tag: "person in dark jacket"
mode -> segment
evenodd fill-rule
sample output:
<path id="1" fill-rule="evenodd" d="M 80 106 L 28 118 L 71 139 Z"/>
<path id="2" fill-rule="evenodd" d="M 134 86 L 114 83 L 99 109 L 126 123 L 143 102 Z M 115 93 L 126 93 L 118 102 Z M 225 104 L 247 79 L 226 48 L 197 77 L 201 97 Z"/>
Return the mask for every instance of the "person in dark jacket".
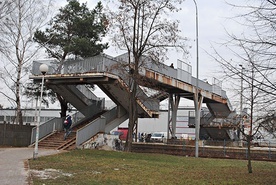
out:
<path id="1" fill-rule="evenodd" d="M 72 119 L 70 115 L 67 115 L 66 119 L 65 120 L 63 125 L 65 130 L 64 140 L 65 139 L 66 139 L 71 132 Z"/>

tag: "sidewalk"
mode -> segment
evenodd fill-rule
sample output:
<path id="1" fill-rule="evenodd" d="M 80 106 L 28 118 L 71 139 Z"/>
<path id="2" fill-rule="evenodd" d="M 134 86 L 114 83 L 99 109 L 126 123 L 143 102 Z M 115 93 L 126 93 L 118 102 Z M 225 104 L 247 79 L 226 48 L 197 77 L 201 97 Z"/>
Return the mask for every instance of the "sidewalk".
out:
<path id="1" fill-rule="evenodd" d="M 34 149 L 25 147 L 23 148 L 0 148 L 0 184 L 3 185 L 27 185 L 28 183 L 28 166 L 24 165 L 24 162 L 28 159 L 33 158 L 33 153 Z M 42 156 L 55 154 L 60 153 L 60 151 L 48 149 L 39 149 L 38 152 L 38 157 Z"/>

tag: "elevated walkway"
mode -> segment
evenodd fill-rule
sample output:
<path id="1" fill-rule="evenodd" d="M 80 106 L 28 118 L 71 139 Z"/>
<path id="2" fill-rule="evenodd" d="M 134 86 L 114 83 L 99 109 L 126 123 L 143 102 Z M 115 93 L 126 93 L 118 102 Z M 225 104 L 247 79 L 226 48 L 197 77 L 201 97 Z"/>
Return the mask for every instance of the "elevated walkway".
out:
<path id="1" fill-rule="evenodd" d="M 96 85 L 112 100 L 117 104 L 117 109 L 126 113 L 120 116 L 120 121 L 128 119 L 129 101 L 129 95 L 131 80 L 129 73 L 129 68 L 122 66 L 127 66 L 127 55 L 122 55 L 115 58 L 103 54 L 94 57 L 81 60 L 69 60 L 64 63 L 60 72 L 56 71 L 58 64 L 54 61 L 34 61 L 33 66 L 32 74 L 29 78 L 40 84 L 42 77 L 39 71 L 39 67 L 43 62 L 49 66 L 49 71 L 45 76 L 45 85 L 52 89 L 57 93 L 61 95 L 80 111 L 84 116 L 88 116 L 98 110 L 91 110 L 99 105 L 99 113 L 105 102 L 95 98 L 88 98 L 82 89 L 88 85 Z M 156 64 L 150 63 L 145 67 L 141 67 L 139 71 L 139 86 L 137 90 L 138 94 L 137 98 L 138 110 L 138 114 L 140 118 L 153 118 L 158 117 L 159 103 L 168 97 L 175 97 L 176 99 L 185 98 L 195 101 L 196 85 L 197 80 L 191 74 L 191 68 L 186 66 L 179 60 L 177 70 L 163 64 Z M 218 82 L 212 85 L 199 79 L 198 84 L 198 91 L 201 98 L 201 103 L 206 103 L 213 118 L 225 118 L 231 113 L 231 107 L 225 92 L 221 88 Z M 149 96 L 139 87 L 141 86 L 142 86 L 160 91 L 157 94 Z M 115 128 L 113 124 L 109 124 L 108 129 L 104 128 L 101 130 L 106 131 Z M 173 105 L 177 108 L 179 105 Z M 174 113 L 177 113 L 174 108 Z M 177 115 L 171 114 L 175 117 Z"/>

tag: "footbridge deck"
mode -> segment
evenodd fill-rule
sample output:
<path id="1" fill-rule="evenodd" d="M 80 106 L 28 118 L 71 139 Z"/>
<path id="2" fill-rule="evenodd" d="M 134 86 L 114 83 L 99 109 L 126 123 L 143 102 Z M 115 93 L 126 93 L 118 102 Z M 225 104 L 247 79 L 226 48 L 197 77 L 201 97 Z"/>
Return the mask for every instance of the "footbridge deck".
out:
<path id="1" fill-rule="evenodd" d="M 95 105 L 104 103 L 95 97 L 91 99 L 77 86 L 82 86 L 95 84 L 114 102 L 121 108 L 117 108 L 122 112 L 129 112 L 129 84 L 131 80 L 128 67 L 127 56 L 123 55 L 116 57 L 112 57 L 102 54 L 97 56 L 80 60 L 66 60 L 62 66 L 54 60 L 41 60 L 33 62 L 32 74 L 29 78 L 40 83 L 43 76 L 38 69 L 43 62 L 49 66 L 49 70 L 45 76 L 45 85 L 52 89 L 57 93 L 62 95 L 75 107 L 85 115 L 89 116 L 92 109 L 95 109 Z M 172 102 L 172 97 L 191 99 L 195 102 L 195 94 L 197 91 L 196 85 L 197 81 L 191 74 L 191 66 L 179 60 L 176 69 L 163 64 L 156 64 L 148 62 L 146 66 L 140 68 L 139 73 L 140 76 L 138 81 L 139 85 L 137 92 L 138 115 L 142 118 L 151 118 L 158 117 L 159 107 L 159 102 L 167 98 Z M 231 112 L 231 107 L 225 92 L 221 87 L 221 82 L 217 80 L 213 85 L 198 79 L 198 91 L 202 101 L 201 104 L 205 102 L 213 118 L 226 118 Z M 148 95 L 141 86 L 153 89 L 154 94 Z M 176 117 L 176 110 L 174 110 L 172 117 Z M 125 113 L 121 115 L 127 116 Z M 69 95 L 67 90 L 70 90 Z"/>
<path id="2" fill-rule="evenodd" d="M 127 63 L 125 54 L 115 58 L 105 55 L 99 55 L 94 57 L 81 60 L 69 60 L 65 62 L 60 72 L 56 72 L 59 64 L 54 61 L 35 61 L 33 65 L 33 75 L 29 78 L 37 80 L 41 80 L 42 76 L 39 71 L 39 67 L 42 63 L 46 63 L 49 67 L 49 71 L 45 76 L 46 84 L 68 84 L 72 85 L 83 84 L 96 84 L 116 103 L 123 103 L 118 96 L 120 94 L 115 94 L 107 90 L 111 88 L 108 84 L 120 84 L 120 88 L 124 88 L 125 91 L 128 91 L 128 81 L 129 83 L 128 69 L 125 69 L 123 64 Z M 147 67 L 142 67 L 139 73 L 141 76 L 140 85 L 152 88 L 171 94 L 177 94 L 184 98 L 193 100 L 196 92 L 196 83 L 197 79 L 191 75 L 191 67 L 184 62 L 178 61 L 177 69 L 174 69 L 166 65 L 162 64 L 157 65 L 152 63 L 148 64 Z M 230 114 L 231 106 L 225 92 L 221 87 L 221 82 L 217 81 L 219 83 L 210 84 L 199 79 L 198 84 L 199 93 L 203 98 L 203 103 L 206 103 L 209 109 L 218 117 L 226 117 Z M 148 103 L 150 97 L 146 96 L 141 99 L 141 104 L 145 104 L 147 106 L 151 105 L 149 108 L 154 112 L 158 111 L 158 100 L 154 102 Z"/>

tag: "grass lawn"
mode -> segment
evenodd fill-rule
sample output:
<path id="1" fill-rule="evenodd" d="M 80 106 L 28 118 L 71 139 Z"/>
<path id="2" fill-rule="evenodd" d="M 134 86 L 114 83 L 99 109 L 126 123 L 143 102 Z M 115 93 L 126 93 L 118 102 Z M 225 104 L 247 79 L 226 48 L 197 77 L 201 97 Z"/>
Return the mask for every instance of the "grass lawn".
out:
<path id="1" fill-rule="evenodd" d="M 247 173 L 247 161 L 243 160 L 214 159 L 174 156 L 158 154 L 152 154 L 130 153 L 112 151 L 90 150 L 74 150 L 72 151 L 51 156 L 41 157 L 36 160 L 29 160 L 32 177 L 34 185 L 41 184 L 50 185 L 65 184 L 80 185 L 107 184 L 105 185 L 120 184 L 127 184 L 131 185 L 140 184 L 164 185 L 189 184 L 193 185 L 216 184 L 220 185 L 224 184 L 251 185 L 256 184 L 269 185 L 276 184 L 276 162 L 252 161 L 253 171 L 252 175 Z"/>

